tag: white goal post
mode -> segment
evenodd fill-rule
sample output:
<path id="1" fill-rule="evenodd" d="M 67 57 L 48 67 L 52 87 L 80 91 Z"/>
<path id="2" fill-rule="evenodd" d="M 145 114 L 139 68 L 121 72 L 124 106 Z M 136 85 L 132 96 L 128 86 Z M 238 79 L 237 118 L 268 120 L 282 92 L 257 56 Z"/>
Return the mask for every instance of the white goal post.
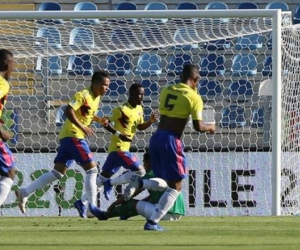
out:
<path id="1" fill-rule="evenodd" d="M 146 117 L 158 104 L 157 95 L 160 87 L 179 81 L 180 67 L 176 64 L 178 57 L 182 64 L 190 62 L 199 64 L 202 77 L 199 91 L 208 90 L 201 88 L 217 81 L 221 83 L 212 92 L 203 97 L 205 104 L 213 110 L 218 128 L 215 135 L 197 134 L 188 126 L 183 138 L 190 167 L 190 176 L 185 182 L 183 191 L 187 208 L 187 215 L 286 215 L 300 212 L 299 196 L 297 182 L 300 177 L 297 154 L 299 148 L 289 129 L 297 125 L 295 109 L 299 101 L 295 93 L 298 69 L 292 61 L 297 59 L 296 38 L 297 29 L 292 26 L 289 12 L 284 13 L 279 10 L 195 10 L 139 11 L 61 11 L 57 12 L 33 11 L 20 11 L 0 12 L 0 35 L 1 47 L 12 50 L 16 58 L 17 70 L 12 79 L 12 94 L 7 105 L 7 110 L 13 112 L 18 118 L 12 123 L 17 127 L 15 141 L 11 144 L 18 166 L 19 174 L 14 186 L 27 185 L 40 174 L 51 169 L 57 143 L 61 106 L 78 90 L 89 84 L 91 73 L 100 68 L 112 70 L 115 87 L 103 100 L 102 114 L 125 99 L 127 88 L 133 82 L 142 81 L 146 88 L 145 103 Z M 63 194 L 56 194 L 48 188 L 35 194 L 30 200 L 29 215 L 56 215 L 57 204 L 61 205 L 66 215 L 75 215 L 72 204 L 82 193 L 82 172 L 77 166 L 61 183 L 65 188 Z M 105 160 L 109 136 L 101 127 L 96 125 L 97 134 L 90 141 L 96 160 L 102 165 Z M 155 127 L 138 134 L 133 144 L 133 151 L 137 151 L 140 158 L 147 147 L 149 138 Z M 5 215 L 19 215 L 15 198 L 12 193 L 0 211 Z M 259 96 L 258 91 L 260 81 L 272 79 L 272 97 Z M 231 89 L 231 84 L 237 82 L 247 85 L 250 81 L 252 94 Z M 258 34 L 256 43 L 263 46 L 253 48 L 242 48 L 253 44 L 240 39 Z M 272 55 L 271 73 L 264 73 L 264 59 Z M 244 65 L 244 58 L 256 60 L 255 73 L 250 61 Z M 79 20 L 96 20 L 100 21 L 90 24 L 81 24 Z M 236 68 L 234 64 L 237 55 L 243 57 Z M 108 204 L 100 196 L 101 206 L 105 208 Z M 123 54 L 121 67 L 118 60 L 117 54 Z M 294 82 L 293 89 L 287 89 L 288 82 Z M 222 41 L 226 44 L 221 49 L 216 41 Z M 74 64 L 77 59 L 82 63 L 78 66 Z M 288 161 L 286 166 L 282 158 Z M 124 84 L 122 91 L 119 84 Z"/>

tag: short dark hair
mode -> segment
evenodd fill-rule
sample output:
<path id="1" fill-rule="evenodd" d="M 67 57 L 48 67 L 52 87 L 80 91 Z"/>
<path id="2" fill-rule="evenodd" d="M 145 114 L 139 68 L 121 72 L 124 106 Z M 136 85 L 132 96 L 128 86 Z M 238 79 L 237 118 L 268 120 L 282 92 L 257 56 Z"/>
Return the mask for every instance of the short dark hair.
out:
<path id="1" fill-rule="evenodd" d="M 99 83 L 103 83 L 105 78 L 109 78 L 110 76 L 109 72 L 105 70 L 101 70 L 94 72 L 94 73 L 92 77 L 92 80 L 91 81 L 92 85 L 101 82 Z"/>
<path id="2" fill-rule="evenodd" d="M 2 72 L 7 71 L 9 66 L 7 60 L 8 60 L 8 56 L 9 56 L 13 57 L 13 53 L 10 51 L 6 49 L 0 49 L 0 72 Z"/>
<path id="3" fill-rule="evenodd" d="M 135 91 L 140 88 L 143 88 L 143 85 L 139 83 L 134 83 L 130 86 L 129 91 L 129 95 L 130 95 Z"/>
<path id="4" fill-rule="evenodd" d="M 185 65 L 183 69 L 181 77 L 181 81 L 185 83 L 186 82 L 191 78 L 194 79 L 198 76 L 199 76 L 199 67 L 197 65 L 189 64 L 187 65 Z"/>

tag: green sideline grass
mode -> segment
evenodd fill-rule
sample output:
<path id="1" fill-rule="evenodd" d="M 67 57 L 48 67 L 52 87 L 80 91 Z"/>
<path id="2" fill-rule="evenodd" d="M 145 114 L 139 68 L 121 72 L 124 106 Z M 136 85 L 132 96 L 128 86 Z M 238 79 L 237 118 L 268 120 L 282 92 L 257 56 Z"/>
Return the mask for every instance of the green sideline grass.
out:
<path id="1" fill-rule="evenodd" d="M 294 216 L 288 217 L 185 217 L 181 220 L 177 222 L 162 222 L 161 225 L 165 227 L 168 231 L 161 232 L 143 231 L 144 220 L 140 217 L 133 218 L 127 221 L 112 220 L 106 221 L 99 221 L 95 219 L 82 219 L 74 217 L 0 217 L 0 250 L 13 249 L 31 250 L 38 249 L 72 250 L 83 249 L 89 250 L 94 249 L 102 250 L 107 249 L 113 250 L 118 249 L 145 250 L 150 249 L 169 250 L 184 249 L 182 250 L 195 249 L 270 249 L 274 250 L 281 249 L 300 249 L 300 217 Z"/>

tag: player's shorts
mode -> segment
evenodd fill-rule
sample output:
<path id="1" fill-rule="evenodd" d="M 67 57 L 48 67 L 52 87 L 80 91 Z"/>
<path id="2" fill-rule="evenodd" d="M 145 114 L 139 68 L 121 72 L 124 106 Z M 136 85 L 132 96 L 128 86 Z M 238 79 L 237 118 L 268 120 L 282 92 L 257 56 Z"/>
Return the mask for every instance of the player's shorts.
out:
<path id="1" fill-rule="evenodd" d="M 102 168 L 102 171 L 108 172 L 112 174 L 114 174 L 119 171 L 120 168 L 122 167 L 129 170 L 134 171 L 138 171 L 141 165 L 141 164 L 137 156 L 128 151 L 122 152 L 124 151 L 116 151 L 109 153 L 107 158 Z"/>
<path id="2" fill-rule="evenodd" d="M 84 139 L 80 139 L 69 137 L 65 137 L 67 138 L 60 139 L 60 144 L 56 158 L 54 159 L 54 163 L 60 163 L 65 164 L 68 168 L 74 161 L 78 164 L 82 166 L 93 161 L 93 156 L 86 140 Z"/>
<path id="3" fill-rule="evenodd" d="M 6 176 L 10 169 L 14 168 L 15 166 L 15 161 L 12 154 L 11 150 L 10 150 L 5 142 L 1 141 L 0 142 L 0 175 Z"/>
<path id="4" fill-rule="evenodd" d="M 149 146 L 151 163 L 153 172 L 155 177 L 161 178 L 167 181 L 179 181 L 183 179 L 187 176 L 187 172 L 186 159 L 183 150 L 183 144 L 179 136 L 171 132 L 164 130 L 158 130 L 151 136 Z"/>

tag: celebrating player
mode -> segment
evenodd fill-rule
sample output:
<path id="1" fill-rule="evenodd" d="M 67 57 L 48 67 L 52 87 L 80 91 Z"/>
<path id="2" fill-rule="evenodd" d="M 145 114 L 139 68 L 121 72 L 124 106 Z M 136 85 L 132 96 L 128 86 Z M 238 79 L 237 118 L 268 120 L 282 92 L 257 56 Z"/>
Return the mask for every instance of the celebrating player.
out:
<path id="1" fill-rule="evenodd" d="M 0 154 L 0 206 L 5 202 L 13 184 L 13 181 L 15 177 L 15 162 L 11 152 L 6 143 L 6 141 L 11 140 L 12 134 L 5 130 L 1 124 L 0 126 L 0 149 L 1 147 Z M 8 50 L 4 49 L 0 49 L 0 118 L 2 115 L 3 109 L 6 102 L 8 93 L 9 93 L 10 87 L 8 80 L 11 75 L 14 68 L 14 61 L 12 52 Z"/>
<path id="2" fill-rule="evenodd" d="M 89 204 L 95 204 L 97 191 L 96 180 L 98 172 L 97 167 L 87 142 L 85 138 L 92 135 L 94 131 L 89 126 L 93 120 L 106 126 L 107 120 L 94 115 L 98 110 L 100 101 L 102 97 L 108 89 L 110 84 L 109 73 L 106 71 L 98 71 L 93 74 L 91 81 L 91 86 L 76 93 L 70 101 L 64 112 L 67 118 L 59 134 L 60 144 L 56 158 L 54 160 L 54 169 L 51 171 L 44 174 L 34 181 L 28 186 L 16 192 L 19 202 L 19 206 L 22 212 L 25 213 L 25 206 L 29 196 L 37 189 L 41 189 L 54 181 L 61 179 L 65 174 L 68 168 L 74 160 L 86 171 L 85 184 L 85 190 Z M 125 137 L 120 134 L 121 139 Z"/>
<path id="3" fill-rule="evenodd" d="M 144 168 L 136 156 L 129 151 L 131 143 L 120 140 L 118 136 L 119 133 L 126 135 L 132 139 L 134 136 L 137 130 L 144 130 L 157 120 L 157 114 L 153 111 L 149 120 L 145 122 L 143 113 L 142 102 L 144 94 L 144 89 L 142 85 L 138 83 L 135 83 L 130 86 L 128 100 L 120 106 L 113 109 L 112 114 L 108 119 L 110 122 L 114 122 L 114 126 L 117 130 L 116 134 L 111 136 L 111 142 L 108 150 L 109 154 L 102 168 L 102 170 L 97 180 L 98 187 L 104 186 L 104 195 L 108 201 L 112 187 L 112 186 L 129 182 L 131 177 L 136 174 L 143 176 L 145 172 Z M 86 217 L 86 209 L 85 202 L 86 198 L 82 196 L 82 199 L 75 202 L 74 206 L 78 211 L 81 217 Z M 116 178 L 110 179 L 121 167 L 122 166 L 126 169 L 131 170 Z M 89 206 L 91 213 L 97 217 L 98 210 L 92 206 Z"/>
<path id="4" fill-rule="evenodd" d="M 197 88 L 200 78 L 198 65 L 185 65 L 181 77 L 181 83 L 168 86 L 161 91 L 159 108 L 160 114 L 160 119 L 157 130 L 152 136 L 149 143 L 151 161 L 153 172 L 155 177 L 161 178 L 167 181 L 168 185 L 164 193 L 159 200 L 157 208 L 153 209 L 152 213 L 144 227 L 145 230 L 151 230 L 160 231 L 164 229 L 158 223 L 165 214 L 170 210 L 180 193 L 182 181 L 187 175 L 186 159 L 183 150 L 183 144 L 181 138 L 189 117 L 191 115 L 193 122 L 193 126 L 196 131 L 214 133 L 215 129 L 215 124 L 205 124 L 202 120 L 203 102 L 201 98 L 197 93 Z M 143 180 L 139 185 L 143 188 Z M 135 190 L 131 189 L 131 195 Z"/>

